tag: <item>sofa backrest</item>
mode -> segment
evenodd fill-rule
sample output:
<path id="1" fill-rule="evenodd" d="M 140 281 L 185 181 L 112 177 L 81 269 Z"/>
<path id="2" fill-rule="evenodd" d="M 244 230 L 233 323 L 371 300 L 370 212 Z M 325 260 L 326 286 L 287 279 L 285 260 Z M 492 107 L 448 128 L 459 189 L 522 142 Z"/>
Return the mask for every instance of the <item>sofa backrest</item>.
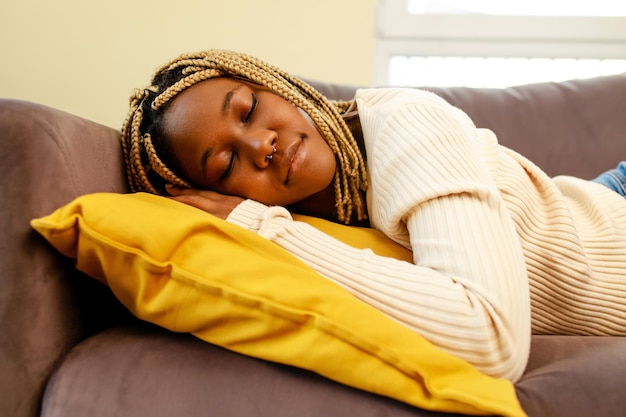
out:
<path id="1" fill-rule="evenodd" d="M 468 113 L 477 126 L 491 129 L 495 132 L 500 143 L 517 151 L 535 163 L 551 176 L 565 174 L 589 179 L 614 166 L 620 161 L 626 159 L 626 74 L 560 82 L 552 82 L 526 85 L 501 89 L 481 89 L 460 87 L 438 88 L 426 88 Z M 359 86 L 350 86 L 313 82 L 313 85 L 330 98 L 350 100 Z"/>

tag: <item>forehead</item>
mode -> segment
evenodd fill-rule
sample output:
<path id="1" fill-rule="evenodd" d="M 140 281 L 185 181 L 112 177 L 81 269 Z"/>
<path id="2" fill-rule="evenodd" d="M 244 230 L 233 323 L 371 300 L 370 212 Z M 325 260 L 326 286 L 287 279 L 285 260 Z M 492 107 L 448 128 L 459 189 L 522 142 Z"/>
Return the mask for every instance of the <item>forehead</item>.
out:
<path id="1" fill-rule="evenodd" d="M 227 94 L 235 88 L 240 87 L 246 84 L 244 81 L 221 77 L 200 82 L 184 90 L 172 99 L 164 115 L 164 129 L 166 136 L 180 131 L 195 125 L 194 120 L 207 114 L 219 111 Z"/>

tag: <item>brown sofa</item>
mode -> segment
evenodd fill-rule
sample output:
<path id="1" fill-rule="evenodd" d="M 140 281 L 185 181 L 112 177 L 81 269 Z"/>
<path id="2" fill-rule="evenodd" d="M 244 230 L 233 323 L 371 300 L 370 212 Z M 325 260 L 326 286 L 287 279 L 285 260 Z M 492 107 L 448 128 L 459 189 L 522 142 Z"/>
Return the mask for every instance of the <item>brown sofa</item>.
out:
<path id="1" fill-rule="evenodd" d="M 211 416 L 361 416 L 428 416 L 449 415 L 421 410 L 394 401 L 337 384 L 312 373 L 242 356 L 200 341 L 188 335 L 172 333 L 134 319 L 112 296 L 106 287 L 74 270 L 72 261 L 62 257 L 28 226 L 31 218 L 43 216 L 80 195 L 99 191 L 126 192 L 117 130 L 38 104 L 13 100 L 0 100 L 0 199 L 2 206 L 0 252 L 0 417 Z M 626 158 L 626 74 L 564 83 L 546 83 L 499 90 L 454 88 L 432 89 L 470 114 L 478 126 L 492 128 L 502 143 L 525 154 L 552 175 L 569 174 L 590 178 Z M 531 357 L 525 375 L 516 385 L 519 400 L 529 416 L 623 416 L 626 412 L 626 338 L 533 336 Z M 313 83 L 333 98 L 350 98 L 355 87 Z"/>

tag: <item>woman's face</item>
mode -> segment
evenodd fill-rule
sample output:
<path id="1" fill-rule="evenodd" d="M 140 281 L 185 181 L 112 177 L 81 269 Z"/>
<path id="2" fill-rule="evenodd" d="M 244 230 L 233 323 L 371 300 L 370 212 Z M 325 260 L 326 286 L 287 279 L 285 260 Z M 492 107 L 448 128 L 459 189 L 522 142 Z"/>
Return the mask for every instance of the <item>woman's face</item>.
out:
<path id="1" fill-rule="evenodd" d="M 332 181 L 336 166 L 334 154 L 308 117 L 299 109 L 263 86 L 241 80 L 228 78 L 216 78 L 201 82 L 185 90 L 172 100 L 164 119 L 164 133 L 184 177 L 198 188 L 256 200 L 265 204 L 286 206 L 300 201 L 327 188 Z"/>

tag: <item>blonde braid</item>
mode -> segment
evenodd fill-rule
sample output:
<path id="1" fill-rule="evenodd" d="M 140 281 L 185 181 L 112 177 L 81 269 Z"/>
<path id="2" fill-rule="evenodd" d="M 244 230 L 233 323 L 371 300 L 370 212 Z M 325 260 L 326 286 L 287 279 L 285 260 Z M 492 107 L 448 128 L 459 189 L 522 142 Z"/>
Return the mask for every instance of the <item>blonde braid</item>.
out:
<path id="1" fill-rule="evenodd" d="M 145 191 L 163 195 L 166 182 L 185 187 L 192 186 L 172 171 L 158 154 L 161 146 L 156 146 L 154 140 L 162 137 L 161 121 L 168 104 L 182 91 L 202 81 L 223 76 L 239 77 L 264 86 L 306 112 L 311 118 L 337 158 L 338 166 L 333 182 L 338 220 L 348 224 L 355 210 L 359 220 L 366 218 L 366 209 L 362 194 L 367 188 L 367 175 L 364 159 L 355 139 L 342 116 L 352 103 L 348 101 L 331 101 L 306 83 L 280 69 L 253 57 L 236 52 L 221 50 L 210 50 L 197 53 L 180 55 L 158 68 L 153 76 L 152 85 L 142 90 L 136 90 L 131 97 L 129 113 L 122 127 L 122 147 L 129 185 L 132 191 Z"/>
<path id="2" fill-rule="evenodd" d="M 156 172 L 164 179 L 169 183 L 181 187 L 188 188 L 192 185 L 177 176 L 162 162 L 158 156 L 155 148 L 152 142 L 150 134 L 146 134 L 143 138 L 144 145 L 147 155 L 148 153 L 150 164 L 152 169 Z"/>
<path id="3" fill-rule="evenodd" d="M 202 70 L 195 72 L 179 81 L 161 93 L 154 101 L 150 107 L 154 110 L 158 110 L 158 108 L 167 103 L 184 90 L 202 81 L 220 76 L 220 72 L 213 69 L 206 70 Z"/>

